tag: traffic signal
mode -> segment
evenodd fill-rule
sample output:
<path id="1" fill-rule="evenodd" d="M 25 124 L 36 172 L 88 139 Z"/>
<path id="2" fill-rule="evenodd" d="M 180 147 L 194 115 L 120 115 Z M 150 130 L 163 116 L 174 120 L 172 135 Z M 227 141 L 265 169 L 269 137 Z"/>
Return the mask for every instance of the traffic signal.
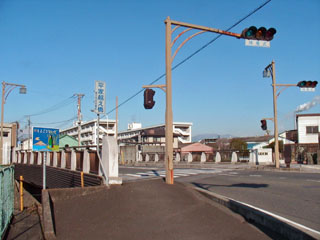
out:
<path id="1" fill-rule="evenodd" d="M 241 34 L 241 38 L 247 39 L 258 40 L 270 41 L 272 40 L 275 33 L 276 33 L 276 29 L 274 28 L 269 28 L 268 30 L 264 27 L 260 27 L 258 30 L 255 26 L 251 26 L 251 27 L 244 29 Z"/>
<path id="2" fill-rule="evenodd" d="M 267 130 L 267 121 L 263 119 L 262 121 L 261 119 L 261 126 L 262 130 Z"/>
<path id="3" fill-rule="evenodd" d="M 297 85 L 300 89 L 302 91 L 313 91 L 311 92 L 315 91 L 315 88 L 318 82 L 316 81 L 300 81 Z"/>
<path id="4" fill-rule="evenodd" d="M 155 94 L 155 91 L 151 89 L 147 88 L 146 90 L 145 88 L 144 95 L 144 108 L 147 109 L 152 109 L 155 103 L 155 100 L 154 102 L 153 98 Z"/>
<path id="5" fill-rule="evenodd" d="M 318 82 L 316 81 L 300 81 L 297 85 L 298 87 L 303 88 L 315 88 Z"/>

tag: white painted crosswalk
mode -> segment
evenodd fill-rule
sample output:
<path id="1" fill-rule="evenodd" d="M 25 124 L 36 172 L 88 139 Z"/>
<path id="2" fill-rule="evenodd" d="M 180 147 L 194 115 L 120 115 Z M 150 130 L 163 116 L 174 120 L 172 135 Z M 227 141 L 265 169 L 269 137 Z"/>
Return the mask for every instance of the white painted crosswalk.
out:
<path id="1" fill-rule="evenodd" d="M 175 169 L 174 172 L 174 178 L 184 177 L 201 174 L 205 174 L 220 173 L 223 171 L 227 171 L 224 169 Z M 166 173 L 165 170 L 151 170 L 149 171 L 139 172 L 135 173 L 131 173 L 121 174 L 121 178 L 122 177 L 126 179 L 139 178 L 150 178 L 165 177 Z"/>

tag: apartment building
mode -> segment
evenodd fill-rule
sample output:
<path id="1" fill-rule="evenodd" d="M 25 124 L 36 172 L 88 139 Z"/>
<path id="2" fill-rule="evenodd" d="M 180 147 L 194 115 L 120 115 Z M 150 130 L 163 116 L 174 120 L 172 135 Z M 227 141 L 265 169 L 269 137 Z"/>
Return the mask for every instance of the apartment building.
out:
<path id="1" fill-rule="evenodd" d="M 136 143 L 147 145 L 152 145 L 165 146 L 165 124 L 152 126 L 143 128 L 142 127 L 141 123 L 130 123 L 127 130 L 118 133 L 118 141 L 123 144 L 138 144 Z M 174 139 L 173 146 L 174 148 L 178 148 L 178 143 L 191 143 L 192 139 L 192 123 L 182 122 L 173 122 L 173 135 Z"/>
<path id="2" fill-rule="evenodd" d="M 93 119 L 93 120 L 86 122 L 82 122 L 81 124 L 80 137 L 80 142 L 84 145 L 96 145 L 97 143 L 97 128 L 98 126 L 97 119 Z M 105 119 L 100 119 L 99 122 L 99 142 L 102 143 L 102 139 L 104 135 L 112 136 L 116 137 L 116 122 L 115 120 Z M 60 135 L 68 135 L 78 139 L 78 126 L 76 123 L 71 127 L 60 131 Z"/>

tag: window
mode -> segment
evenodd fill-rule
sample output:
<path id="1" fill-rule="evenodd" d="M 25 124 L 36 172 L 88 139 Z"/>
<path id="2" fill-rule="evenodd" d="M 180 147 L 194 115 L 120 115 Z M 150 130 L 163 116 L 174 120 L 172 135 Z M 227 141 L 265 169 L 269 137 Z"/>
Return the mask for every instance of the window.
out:
<path id="1" fill-rule="evenodd" d="M 319 126 L 307 126 L 306 129 L 306 133 L 309 134 L 317 134 L 319 132 L 318 127 Z"/>

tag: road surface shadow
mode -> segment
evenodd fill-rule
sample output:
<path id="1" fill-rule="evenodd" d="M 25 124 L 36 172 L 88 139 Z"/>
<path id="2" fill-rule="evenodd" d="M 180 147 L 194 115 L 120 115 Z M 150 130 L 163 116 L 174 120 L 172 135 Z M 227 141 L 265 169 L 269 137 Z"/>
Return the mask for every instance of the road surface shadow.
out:
<path id="1" fill-rule="evenodd" d="M 246 183 L 240 183 L 228 185 L 218 184 L 204 184 L 200 183 L 192 182 L 193 185 L 200 188 L 207 190 L 212 187 L 229 187 L 246 188 L 265 188 L 269 186 L 269 184 L 264 184 Z"/>

